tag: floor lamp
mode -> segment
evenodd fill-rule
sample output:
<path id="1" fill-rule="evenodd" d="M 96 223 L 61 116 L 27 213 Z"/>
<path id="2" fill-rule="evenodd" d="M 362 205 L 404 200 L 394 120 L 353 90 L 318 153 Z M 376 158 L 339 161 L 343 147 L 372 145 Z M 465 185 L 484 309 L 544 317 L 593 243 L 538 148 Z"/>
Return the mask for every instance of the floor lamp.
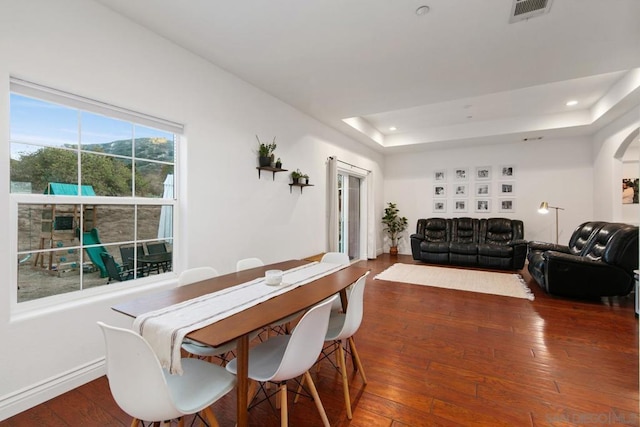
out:
<path id="1" fill-rule="evenodd" d="M 555 224 L 556 238 L 555 243 L 558 244 L 559 229 L 558 222 L 558 211 L 560 210 L 564 210 L 564 208 L 552 206 L 548 206 L 548 202 L 544 201 L 540 204 L 538 211 L 538 212 L 542 214 L 547 214 L 549 211 L 549 209 L 555 209 Z"/>

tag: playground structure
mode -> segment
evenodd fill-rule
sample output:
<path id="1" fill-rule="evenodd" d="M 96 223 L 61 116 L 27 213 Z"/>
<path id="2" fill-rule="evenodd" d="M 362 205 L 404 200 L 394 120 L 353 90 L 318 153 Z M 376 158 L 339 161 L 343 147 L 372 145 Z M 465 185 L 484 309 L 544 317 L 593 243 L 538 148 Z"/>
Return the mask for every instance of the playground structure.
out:
<path id="1" fill-rule="evenodd" d="M 49 204 L 43 206 L 41 218 L 41 227 L 39 245 L 40 250 L 60 248 L 56 250 L 40 251 L 36 253 L 33 263 L 34 268 L 39 268 L 50 273 L 59 275 L 68 274 L 78 274 L 80 261 L 79 249 L 70 248 L 80 246 L 79 238 L 80 222 L 82 222 L 82 230 L 93 230 L 97 223 L 97 207 L 92 205 L 82 205 L 82 212 L 80 212 L 80 204 Z M 49 183 L 44 194 L 59 195 L 78 195 L 78 184 Z M 97 258 L 100 264 L 96 263 L 89 251 L 95 251 L 95 247 L 85 249 L 90 259 L 100 270 L 102 275 L 104 265 L 100 268 L 101 260 L 98 253 Z M 81 186 L 82 195 L 96 196 L 92 186 L 85 185 Z M 96 244 L 88 242 L 84 244 Z"/>

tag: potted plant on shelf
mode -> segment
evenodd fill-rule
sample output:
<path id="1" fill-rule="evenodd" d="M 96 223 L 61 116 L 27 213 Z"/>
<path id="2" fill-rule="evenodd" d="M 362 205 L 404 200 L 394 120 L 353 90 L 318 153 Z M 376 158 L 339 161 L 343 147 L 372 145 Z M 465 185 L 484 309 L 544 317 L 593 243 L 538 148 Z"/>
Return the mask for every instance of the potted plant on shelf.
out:
<path id="1" fill-rule="evenodd" d="M 277 146 L 275 142 L 275 136 L 271 143 L 264 143 L 260 141 L 256 134 L 256 139 L 258 140 L 259 146 L 258 148 L 259 164 L 260 167 L 266 167 L 270 166 L 273 162 L 274 152 Z"/>
<path id="2" fill-rule="evenodd" d="M 299 183 L 299 179 L 302 175 L 302 174 L 299 169 L 295 169 L 297 170 L 291 172 L 290 177 L 291 175 L 292 182 L 293 184 L 297 184 Z"/>
<path id="3" fill-rule="evenodd" d="M 275 161 L 275 166 L 277 169 L 281 169 L 282 167 L 282 163 L 280 158 L 277 158 L 276 163 Z"/>
<path id="4" fill-rule="evenodd" d="M 391 241 L 390 250 L 390 255 L 398 255 L 398 242 L 401 237 L 401 233 L 408 227 L 408 221 L 406 217 L 399 217 L 399 210 L 395 203 L 389 202 L 384 211 L 384 215 L 381 222 L 384 224 L 384 229 Z"/>
<path id="5" fill-rule="evenodd" d="M 300 183 L 309 184 L 309 176 L 306 174 L 304 174 L 300 177 L 305 181 Z"/>

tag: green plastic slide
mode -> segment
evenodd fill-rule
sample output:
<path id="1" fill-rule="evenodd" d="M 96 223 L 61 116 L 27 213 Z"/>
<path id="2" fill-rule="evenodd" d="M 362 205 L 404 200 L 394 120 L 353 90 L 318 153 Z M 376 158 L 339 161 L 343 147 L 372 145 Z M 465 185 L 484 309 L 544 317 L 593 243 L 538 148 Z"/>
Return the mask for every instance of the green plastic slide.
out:
<path id="1" fill-rule="evenodd" d="M 93 246 L 91 247 L 85 247 L 85 250 L 89 257 L 92 263 L 99 269 L 100 273 L 100 277 L 107 277 L 107 273 L 106 268 L 101 258 L 100 254 L 108 251 L 102 246 Z M 89 232 L 83 233 L 83 245 L 102 245 L 98 235 L 98 228 L 94 228 Z"/>

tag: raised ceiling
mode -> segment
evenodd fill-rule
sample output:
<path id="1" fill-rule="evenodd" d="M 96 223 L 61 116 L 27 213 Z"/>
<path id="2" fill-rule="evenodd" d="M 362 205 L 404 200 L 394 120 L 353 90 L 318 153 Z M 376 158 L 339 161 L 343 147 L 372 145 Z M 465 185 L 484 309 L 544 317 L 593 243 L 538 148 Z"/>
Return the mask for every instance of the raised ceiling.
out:
<path id="1" fill-rule="evenodd" d="M 588 135 L 640 103 L 640 0 L 554 0 L 548 14 L 509 24 L 513 0 L 333 0 L 311 1 L 289 0 L 188 0 L 95 0 L 332 127 L 380 151 L 418 150 L 467 144 L 516 142 L 525 138 Z M 422 5 L 429 5 L 428 14 L 416 15 L 416 9 Z M 579 103 L 569 108 L 564 104 L 573 98 Z M 348 117 L 358 130 L 347 124 Z"/>

